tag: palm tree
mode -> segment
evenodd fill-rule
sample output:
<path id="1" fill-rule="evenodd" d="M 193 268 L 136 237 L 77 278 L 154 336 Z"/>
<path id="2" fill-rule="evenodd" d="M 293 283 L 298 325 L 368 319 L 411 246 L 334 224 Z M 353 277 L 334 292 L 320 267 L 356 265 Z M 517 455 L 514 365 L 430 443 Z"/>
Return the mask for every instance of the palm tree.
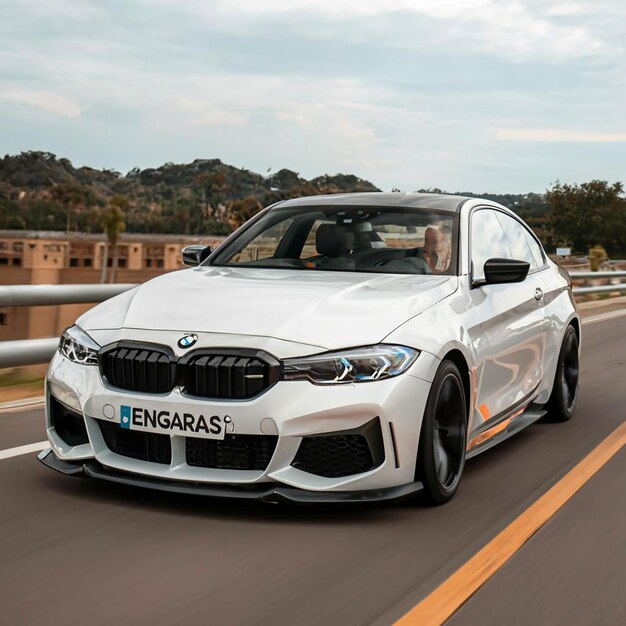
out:
<path id="1" fill-rule="evenodd" d="M 109 201 L 102 215 L 101 221 L 101 225 L 107 236 L 107 242 L 105 246 L 101 278 L 101 282 L 105 283 L 106 275 L 106 270 L 108 262 L 108 248 L 111 247 L 113 256 L 110 280 L 111 284 L 115 282 L 115 277 L 117 265 L 117 243 L 120 235 L 125 229 L 124 214 L 124 210 L 128 208 L 129 204 L 128 198 L 124 196 L 113 196 Z"/>

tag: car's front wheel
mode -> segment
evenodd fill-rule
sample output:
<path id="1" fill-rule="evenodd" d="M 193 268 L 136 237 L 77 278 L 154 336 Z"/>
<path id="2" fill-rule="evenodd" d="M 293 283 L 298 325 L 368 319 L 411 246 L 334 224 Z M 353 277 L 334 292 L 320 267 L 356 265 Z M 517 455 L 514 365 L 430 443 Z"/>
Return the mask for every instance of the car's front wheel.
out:
<path id="1" fill-rule="evenodd" d="M 463 472 L 465 461 L 467 421 L 467 406 L 461 376 L 457 367 L 452 361 L 444 360 L 440 366 L 434 378 L 426 405 L 420 436 L 415 479 L 422 482 L 426 498 L 430 504 L 441 505 L 451 499 L 458 487 Z"/>
<path id="2" fill-rule="evenodd" d="M 549 401 L 546 405 L 547 412 L 546 421 L 559 422 L 568 421 L 574 414 L 578 397 L 579 377 L 579 344 L 575 329 L 570 325 L 566 330 L 559 355 L 555 379 Z"/>

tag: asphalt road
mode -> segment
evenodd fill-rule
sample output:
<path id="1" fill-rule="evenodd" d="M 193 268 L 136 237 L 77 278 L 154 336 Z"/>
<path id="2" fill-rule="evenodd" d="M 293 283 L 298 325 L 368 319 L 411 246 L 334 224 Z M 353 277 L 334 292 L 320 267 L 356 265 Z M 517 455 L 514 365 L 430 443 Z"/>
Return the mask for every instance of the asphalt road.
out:
<path id="1" fill-rule="evenodd" d="M 496 448 L 468 462 L 461 490 L 450 504 L 435 509 L 411 502 L 392 505 L 313 507 L 228 502 L 146 491 L 58 475 L 40 465 L 32 454 L 0 460 L 0 624 L 287 624 L 392 624 L 504 528 L 626 419 L 626 316 L 584 326 L 581 394 L 576 415 L 568 424 L 536 424 Z M 617 624 L 626 623 L 626 540 L 626 450 L 621 451 L 450 619 L 450 624 Z M 0 415 L 0 450 L 44 439 L 41 410 Z"/>

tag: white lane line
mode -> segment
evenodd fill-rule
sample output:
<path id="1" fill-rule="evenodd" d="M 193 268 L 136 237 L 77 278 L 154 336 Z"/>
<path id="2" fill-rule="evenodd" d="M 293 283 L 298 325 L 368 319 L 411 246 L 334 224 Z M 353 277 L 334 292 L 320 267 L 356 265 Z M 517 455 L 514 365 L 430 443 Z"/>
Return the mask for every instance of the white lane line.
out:
<path id="1" fill-rule="evenodd" d="M 590 324 L 626 316 L 626 310 L 620 310 L 618 311 L 614 311 L 586 318 L 582 318 L 582 324 Z"/>
<path id="2" fill-rule="evenodd" d="M 35 443 L 29 444 L 3 450 L 0 450 L 0 460 L 10 458 L 43 450 L 45 448 L 50 447 L 50 443 L 46 440 Z"/>

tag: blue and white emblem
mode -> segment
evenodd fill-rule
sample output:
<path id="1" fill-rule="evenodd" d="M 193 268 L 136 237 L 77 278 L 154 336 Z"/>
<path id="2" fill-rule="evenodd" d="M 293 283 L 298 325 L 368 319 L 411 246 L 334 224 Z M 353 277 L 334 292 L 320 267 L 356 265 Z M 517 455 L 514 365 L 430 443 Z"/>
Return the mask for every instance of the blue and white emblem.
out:
<path id="1" fill-rule="evenodd" d="M 192 346 L 197 342 L 198 338 L 197 334 L 187 334 L 182 337 L 178 342 L 178 346 L 181 348 L 188 348 Z"/>

